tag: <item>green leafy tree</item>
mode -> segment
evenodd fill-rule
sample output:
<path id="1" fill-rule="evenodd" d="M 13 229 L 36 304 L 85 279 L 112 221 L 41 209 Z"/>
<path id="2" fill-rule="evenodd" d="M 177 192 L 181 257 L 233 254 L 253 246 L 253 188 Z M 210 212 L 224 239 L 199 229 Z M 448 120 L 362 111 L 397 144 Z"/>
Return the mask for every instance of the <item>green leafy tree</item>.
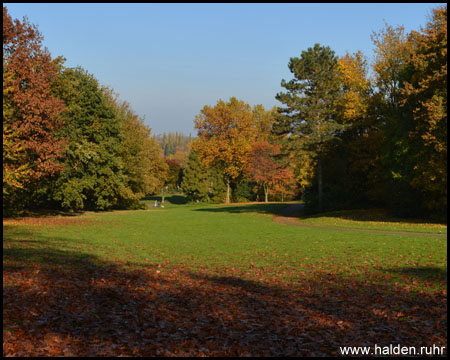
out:
<path id="1" fill-rule="evenodd" d="M 81 68 L 69 69 L 63 70 L 54 89 L 59 98 L 63 99 L 66 105 L 64 115 L 66 126 L 59 132 L 59 136 L 68 140 L 68 146 L 63 170 L 55 182 L 53 189 L 53 198 L 60 203 L 63 208 L 75 210 L 84 209 L 95 209 L 102 210 L 111 208 L 118 204 L 121 193 L 126 183 L 123 160 L 120 156 L 121 151 L 120 140 L 121 127 L 120 120 L 115 114 L 113 108 L 108 104 L 108 100 L 95 78 Z"/>
<path id="2" fill-rule="evenodd" d="M 183 170 L 182 180 L 181 187 L 183 191 L 186 195 L 191 201 L 201 201 L 208 196 L 208 172 L 202 165 L 197 152 L 192 151 L 189 155 L 187 166 Z"/>
<path id="3" fill-rule="evenodd" d="M 206 202 L 210 201 L 217 202 L 222 202 L 225 197 L 226 191 L 226 187 L 223 178 L 223 174 L 217 169 L 204 167 L 200 161 L 199 154 L 195 151 L 191 151 L 187 165 L 182 172 L 182 177 L 181 188 L 183 191 L 191 201 L 199 201 Z"/>
<path id="4" fill-rule="evenodd" d="M 144 119 L 139 117 L 131 108 L 130 104 L 124 101 L 120 101 L 117 95 L 111 90 L 104 89 L 104 93 L 109 105 L 113 110 L 120 123 L 120 150 L 119 155 L 122 160 L 123 165 L 124 185 L 121 189 L 119 200 L 119 206 L 122 207 L 138 206 L 139 200 L 146 195 L 155 193 L 162 187 L 166 176 L 167 169 L 160 146 L 151 135 L 151 129 L 144 124 Z"/>
<path id="5" fill-rule="evenodd" d="M 344 125 L 338 122 L 335 116 L 335 102 L 340 90 L 338 71 L 338 59 L 330 48 L 315 43 L 314 47 L 302 52 L 300 58 L 291 58 L 288 67 L 295 77 L 289 81 L 282 80 L 281 84 L 287 91 L 276 94 L 276 99 L 286 106 L 279 109 L 279 113 L 273 130 L 276 135 L 285 135 L 288 142 L 295 147 L 304 151 L 317 159 L 318 199 L 318 209 L 322 212 L 323 204 L 322 156 L 326 143 L 335 138 L 338 133 L 344 129 Z"/>

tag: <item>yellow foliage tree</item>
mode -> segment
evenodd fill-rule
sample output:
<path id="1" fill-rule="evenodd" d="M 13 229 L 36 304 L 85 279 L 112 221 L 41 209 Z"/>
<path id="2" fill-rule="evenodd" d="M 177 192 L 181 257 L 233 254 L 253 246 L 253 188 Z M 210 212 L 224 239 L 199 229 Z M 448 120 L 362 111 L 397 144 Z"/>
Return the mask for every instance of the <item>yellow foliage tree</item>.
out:
<path id="1" fill-rule="evenodd" d="M 408 134 L 414 158 L 411 185 L 426 195 L 425 205 L 430 210 L 445 214 L 447 206 L 447 7 L 443 6 L 434 10 L 432 18 L 425 29 L 420 32 L 412 32 L 411 37 L 416 45 L 413 49 L 408 62 L 410 77 L 402 92 L 404 98 L 401 102 L 410 113 L 412 120 L 412 129 Z"/>
<path id="2" fill-rule="evenodd" d="M 412 43 L 408 40 L 408 36 L 405 32 L 403 26 L 399 26 L 395 28 L 385 23 L 385 28 L 378 32 L 373 32 L 372 36 L 372 40 L 375 46 L 374 50 L 376 57 L 373 66 L 376 85 L 386 104 L 391 108 L 397 108 L 397 104 L 400 97 L 401 89 L 401 72 L 409 57 L 411 51 Z"/>
<path id="3" fill-rule="evenodd" d="M 365 118 L 367 116 L 370 82 L 367 77 L 367 65 L 365 60 L 361 51 L 359 51 L 352 56 L 348 53 L 338 61 L 338 68 L 342 85 L 343 96 L 337 98 L 336 103 L 336 108 L 337 108 L 343 123 L 353 123 L 358 120 Z"/>
<path id="4" fill-rule="evenodd" d="M 224 180 L 227 186 L 226 203 L 230 203 L 230 183 L 238 178 L 242 176 L 247 166 L 248 158 L 252 145 L 257 135 L 257 129 L 253 112 L 250 105 L 233 97 L 227 103 L 220 99 L 214 107 L 206 105 L 195 119 L 195 127 L 198 131 L 198 137 L 194 142 L 192 146 L 193 150 L 198 152 L 202 164 L 207 167 L 212 165 L 220 169 L 224 175 Z"/>

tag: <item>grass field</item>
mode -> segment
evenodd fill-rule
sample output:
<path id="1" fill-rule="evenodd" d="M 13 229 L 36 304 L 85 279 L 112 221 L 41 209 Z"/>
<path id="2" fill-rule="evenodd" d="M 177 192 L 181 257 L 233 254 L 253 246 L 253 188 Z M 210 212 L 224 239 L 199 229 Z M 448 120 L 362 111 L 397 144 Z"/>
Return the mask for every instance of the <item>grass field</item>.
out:
<path id="1" fill-rule="evenodd" d="M 147 200 L 148 210 L 125 211 L 3 220 L 4 355 L 153 356 L 240 356 L 339 355 L 339 346 L 399 344 L 407 346 L 445 345 L 447 337 L 446 297 L 447 251 L 446 237 L 362 233 L 282 225 L 273 221 L 273 215 L 288 205 L 279 204 L 217 205 L 185 204 L 181 196 L 168 197 L 165 208 L 151 208 L 152 200 Z M 446 226 L 392 221 L 357 215 L 350 219 L 328 216 L 299 220 L 326 227 L 338 223 L 355 228 L 440 233 L 446 233 Z"/>
<path id="2" fill-rule="evenodd" d="M 306 217 L 301 217 L 300 222 L 307 224 L 325 226 L 333 226 L 351 228 L 394 231 L 409 232 L 417 232 L 441 234 L 447 234 L 447 225 L 443 224 L 426 222 L 418 219 L 414 220 L 408 219 L 396 219 L 388 216 L 387 211 L 383 209 L 369 209 L 365 210 L 350 210 L 330 212 L 314 216 Z"/>

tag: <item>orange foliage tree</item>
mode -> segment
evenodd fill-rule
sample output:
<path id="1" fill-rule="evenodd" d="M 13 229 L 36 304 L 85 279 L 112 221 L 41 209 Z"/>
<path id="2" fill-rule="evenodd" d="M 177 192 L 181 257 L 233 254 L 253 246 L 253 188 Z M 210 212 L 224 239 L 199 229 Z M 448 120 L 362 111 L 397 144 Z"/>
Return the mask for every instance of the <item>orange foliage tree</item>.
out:
<path id="1" fill-rule="evenodd" d="M 3 204 L 6 208 L 8 202 L 13 201 L 11 197 L 15 191 L 15 190 L 23 188 L 23 182 L 30 174 L 29 164 L 24 161 L 25 154 L 22 143 L 18 139 L 17 131 L 14 131 L 11 126 L 11 117 L 13 113 L 13 109 L 10 104 L 9 97 L 13 89 L 12 87 L 7 85 L 12 75 L 6 68 L 4 63 L 3 70 L 3 200 L 4 200 Z"/>
<path id="2" fill-rule="evenodd" d="M 35 26 L 29 23 L 25 17 L 21 23 L 18 19 L 13 21 L 4 6 L 3 11 L 3 53 L 4 59 L 3 64 L 10 76 L 4 76 L 3 83 L 9 89 L 7 101 L 11 109 L 10 114 L 4 120 L 21 143 L 26 154 L 26 161 L 30 163 L 29 181 L 37 180 L 56 173 L 61 169 L 61 164 L 58 160 L 64 149 L 64 140 L 54 138 L 54 131 L 63 125 L 60 114 L 63 109 L 63 102 L 51 94 L 51 85 L 57 76 L 57 65 L 61 59 L 52 60 L 49 52 L 41 47 L 42 37 Z"/>
<path id="3" fill-rule="evenodd" d="M 291 170 L 280 165 L 275 159 L 276 156 L 280 154 L 280 145 L 272 144 L 265 140 L 254 143 L 249 158 L 248 172 L 251 179 L 263 187 L 265 198 L 265 202 L 268 202 L 269 191 L 272 189 L 276 189 L 283 197 L 288 191 L 288 185 L 293 185 L 294 181 L 294 175 Z"/>
<path id="4" fill-rule="evenodd" d="M 244 102 L 232 97 L 228 103 L 220 99 L 214 107 L 209 106 L 205 106 L 195 120 L 195 127 L 198 131 L 198 138 L 194 141 L 192 149 L 199 152 L 200 159 L 204 166 L 214 166 L 220 169 L 224 175 L 224 181 L 227 186 L 226 199 L 226 203 L 230 203 L 230 183 L 238 178 L 242 176 L 247 166 L 248 158 L 253 142 L 257 135 L 257 131 L 252 110 L 250 106 Z"/>

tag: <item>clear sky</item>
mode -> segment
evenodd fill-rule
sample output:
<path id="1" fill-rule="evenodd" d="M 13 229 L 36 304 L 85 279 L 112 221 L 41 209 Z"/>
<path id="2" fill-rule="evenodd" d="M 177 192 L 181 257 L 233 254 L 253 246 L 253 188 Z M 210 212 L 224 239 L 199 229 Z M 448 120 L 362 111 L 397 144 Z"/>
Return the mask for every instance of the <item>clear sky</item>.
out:
<path id="1" fill-rule="evenodd" d="M 373 57 L 373 45 L 370 38 L 372 31 L 380 31 L 384 26 L 384 21 L 393 26 L 403 25 L 406 31 L 417 30 L 427 22 L 432 10 L 444 3 L 356 4 L 165 4 L 44 4 L 4 3 L 13 19 L 27 16 L 30 22 L 37 25 L 44 38 L 44 44 L 54 57 L 61 55 L 67 59 L 65 66 L 73 67 L 79 65 L 95 76 L 101 84 L 111 86 L 140 116 L 144 116 L 153 133 L 172 131 L 196 134 L 192 122 L 204 105 L 214 105 L 220 99 L 227 100 L 233 96 L 252 105 L 263 104 L 267 109 L 279 104 L 275 99 L 275 94 L 283 90 L 280 85 L 281 79 L 290 80 L 292 76 L 287 67 L 290 57 L 300 56 L 301 52 L 317 43 L 329 46 L 340 56 L 362 50 L 370 62 Z"/>

